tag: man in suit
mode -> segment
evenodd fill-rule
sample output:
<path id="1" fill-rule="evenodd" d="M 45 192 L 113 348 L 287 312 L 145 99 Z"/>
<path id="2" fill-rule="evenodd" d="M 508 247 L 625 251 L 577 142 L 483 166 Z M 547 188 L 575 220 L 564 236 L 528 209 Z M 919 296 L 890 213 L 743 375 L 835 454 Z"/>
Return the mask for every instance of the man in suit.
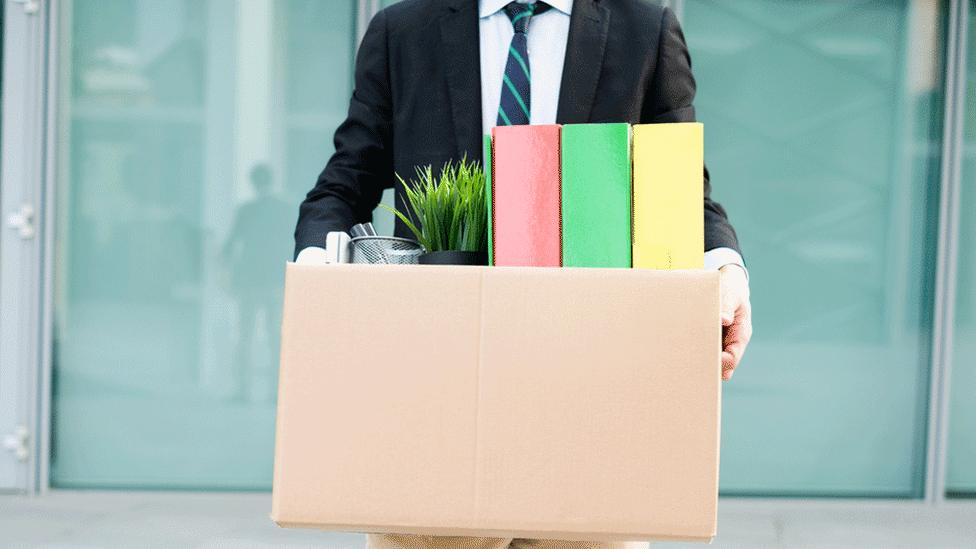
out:
<path id="1" fill-rule="evenodd" d="M 695 120 L 693 101 L 696 89 L 689 55 L 678 20 L 671 11 L 641 0 L 405 0 L 378 13 L 368 26 L 357 56 L 354 90 L 347 117 L 335 133 L 335 152 L 301 206 L 295 237 L 298 262 L 316 262 L 328 231 L 347 230 L 355 223 L 369 221 L 384 189 L 394 186 L 394 173 L 411 174 L 417 165 L 442 165 L 449 160 L 482 157 L 482 138 L 494 125 L 617 122 L 642 123 L 686 122 Z M 704 192 L 706 267 L 722 271 L 723 379 L 730 379 L 752 334 L 747 276 L 735 233 L 722 207 L 711 199 L 708 170 L 703 173 Z M 509 547 L 541 546 L 544 541 L 396 536 L 370 536 L 370 547 Z M 576 544 L 556 541 L 554 547 L 603 547 L 611 544 Z M 401 187 L 396 190 L 397 207 L 406 207 Z M 395 234 L 409 237 L 409 232 L 398 221 Z"/>

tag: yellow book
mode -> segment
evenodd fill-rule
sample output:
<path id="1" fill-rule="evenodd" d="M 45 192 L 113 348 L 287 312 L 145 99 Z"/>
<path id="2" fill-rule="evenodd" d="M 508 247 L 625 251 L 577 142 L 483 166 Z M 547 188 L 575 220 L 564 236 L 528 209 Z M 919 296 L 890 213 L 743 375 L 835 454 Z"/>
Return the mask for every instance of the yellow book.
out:
<path id="1" fill-rule="evenodd" d="M 703 127 L 701 123 L 639 124 L 633 127 L 633 267 L 651 269 L 701 269 L 704 265 L 703 155 Z"/>

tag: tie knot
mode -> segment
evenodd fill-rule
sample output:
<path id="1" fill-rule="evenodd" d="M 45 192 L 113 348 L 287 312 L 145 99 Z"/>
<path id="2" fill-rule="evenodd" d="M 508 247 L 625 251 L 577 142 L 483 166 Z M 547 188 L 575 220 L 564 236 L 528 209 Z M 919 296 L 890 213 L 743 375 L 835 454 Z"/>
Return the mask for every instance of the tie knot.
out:
<path id="1" fill-rule="evenodd" d="M 530 19 L 533 15 L 537 15 L 547 10 L 549 6 L 542 2 L 533 2 L 525 3 L 513 1 L 505 6 L 504 11 L 512 22 L 515 33 L 526 33 Z"/>

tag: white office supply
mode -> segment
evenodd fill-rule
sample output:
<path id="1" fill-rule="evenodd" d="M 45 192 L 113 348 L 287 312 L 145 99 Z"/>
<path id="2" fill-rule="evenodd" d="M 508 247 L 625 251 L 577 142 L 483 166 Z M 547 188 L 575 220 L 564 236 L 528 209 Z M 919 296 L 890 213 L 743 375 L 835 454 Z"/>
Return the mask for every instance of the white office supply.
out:
<path id="1" fill-rule="evenodd" d="M 349 248 L 350 238 L 347 233 L 340 231 L 332 231 L 327 234 L 326 241 L 326 245 L 327 259 L 329 263 L 349 263 Z"/>

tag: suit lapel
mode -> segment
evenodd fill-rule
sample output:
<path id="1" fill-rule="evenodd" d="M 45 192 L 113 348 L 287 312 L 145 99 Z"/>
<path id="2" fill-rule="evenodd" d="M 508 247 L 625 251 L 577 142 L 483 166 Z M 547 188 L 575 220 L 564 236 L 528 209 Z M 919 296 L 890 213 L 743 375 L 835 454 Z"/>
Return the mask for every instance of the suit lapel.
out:
<path id="1" fill-rule="evenodd" d="M 597 86 L 602 67 L 609 28 L 610 16 L 609 9 L 594 0 L 576 0 L 573 7 L 560 89 L 557 114 L 557 123 L 563 124 L 588 122 L 590 114 L 595 98 Z"/>
<path id="2" fill-rule="evenodd" d="M 466 153 L 474 159 L 480 158 L 482 139 L 479 23 L 476 0 L 453 0 L 449 3 L 447 13 L 441 18 L 440 25 L 442 66 L 445 70 L 455 131 L 458 159 Z"/>

